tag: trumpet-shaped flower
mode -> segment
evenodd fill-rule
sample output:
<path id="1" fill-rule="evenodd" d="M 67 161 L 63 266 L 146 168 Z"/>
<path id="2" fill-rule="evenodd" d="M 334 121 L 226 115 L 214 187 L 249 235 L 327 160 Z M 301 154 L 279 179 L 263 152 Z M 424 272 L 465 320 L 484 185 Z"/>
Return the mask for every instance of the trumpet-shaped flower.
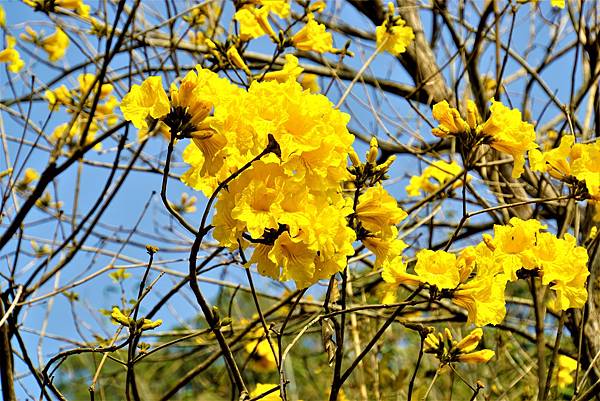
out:
<path id="1" fill-rule="evenodd" d="M 331 52 L 333 49 L 333 38 L 331 33 L 327 32 L 325 26 L 315 21 L 313 15 L 309 14 L 307 22 L 291 39 L 293 46 L 299 50 L 308 51 L 314 51 L 320 53 Z"/>
<path id="2" fill-rule="evenodd" d="M 417 252 L 417 262 L 415 268 L 415 273 L 425 282 L 431 285 L 435 285 L 440 289 L 451 289 L 456 287 L 460 281 L 460 276 L 457 263 L 457 259 L 455 255 L 441 250 L 435 251 L 425 249 Z"/>
<path id="3" fill-rule="evenodd" d="M 163 117 L 170 111 L 170 103 L 162 84 L 162 79 L 160 76 L 148 77 L 141 85 L 133 85 L 130 91 L 122 100 L 120 107 L 125 119 L 131 121 L 136 128 L 141 129 L 147 129 L 148 125 L 146 119 L 149 116 L 155 119 Z"/>
<path id="4" fill-rule="evenodd" d="M 510 109 L 499 102 L 493 101 L 490 110 L 491 114 L 488 120 L 479 127 L 482 134 L 490 138 L 490 145 L 497 150 L 512 155 L 514 159 L 514 164 L 512 174 L 512 178 L 518 178 L 524 170 L 524 156 L 526 152 L 539 147 L 535 142 L 535 132 L 532 124 L 522 121 L 521 111 L 514 109 Z"/>

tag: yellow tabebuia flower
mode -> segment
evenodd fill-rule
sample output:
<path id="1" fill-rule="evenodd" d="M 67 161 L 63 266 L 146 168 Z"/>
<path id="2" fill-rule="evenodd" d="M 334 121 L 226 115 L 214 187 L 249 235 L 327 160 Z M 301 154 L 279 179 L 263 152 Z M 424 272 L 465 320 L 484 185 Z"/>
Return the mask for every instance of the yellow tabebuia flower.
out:
<path id="1" fill-rule="evenodd" d="M 279 82 L 284 82 L 289 79 L 296 80 L 298 76 L 303 72 L 303 68 L 299 66 L 298 60 L 295 56 L 291 54 L 287 54 L 285 57 L 285 62 L 282 69 L 278 71 L 272 71 L 265 73 L 263 79 L 266 80 L 275 80 Z"/>
<path id="2" fill-rule="evenodd" d="M 54 62 L 59 60 L 63 58 L 65 54 L 70 42 L 68 37 L 62 29 L 58 28 L 53 34 L 45 38 L 41 42 L 41 46 L 47 53 L 50 61 Z"/>
<path id="3" fill-rule="evenodd" d="M 131 121 L 136 128 L 141 129 L 147 129 L 148 125 L 146 119 L 149 116 L 155 119 L 165 116 L 170 110 L 170 103 L 162 84 L 162 79 L 160 76 L 148 77 L 141 85 L 133 85 L 130 91 L 122 100 L 120 107 L 125 119 Z"/>
<path id="4" fill-rule="evenodd" d="M 516 217 L 510 218 L 510 225 L 494 225 L 494 233 L 493 246 L 497 248 L 494 251 L 494 257 L 504 273 L 513 281 L 517 280 L 517 272 L 520 268 L 531 269 L 537 267 L 537 260 L 533 250 L 540 230 L 545 228 L 538 220 L 532 219 L 524 221 Z"/>
<path id="5" fill-rule="evenodd" d="M 417 262 L 415 266 L 415 273 L 425 282 L 431 285 L 434 285 L 440 289 L 451 289 L 456 287 L 460 281 L 460 277 L 456 255 L 442 250 L 436 251 L 425 249 L 417 252 Z"/>
<path id="6" fill-rule="evenodd" d="M 538 146 L 535 142 L 536 135 L 532 124 L 522 121 L 521 112 L 516 109 L 510 109 L 499 102 L 493 100 L 490 109 L 491 114 L 487 121 L 482 124 L 479 128 L 482 134 L 490 138 L 490 146 L 499 151 L 513 155 L 514 163 L 512 174 L 512 178 L 518 178 L 524 170 L 525 154 L 528 150 L 536 149 Z"/>
<path id="7" fill-rule="evenodd" d="M 376 27 L 376 44 L 379 51 L 386 51 L 394 55 L 398 55 L 406 51 L 406 49 L 414 39 L 414 33 L 411 27 L 407 26 L 404 20 L 398 16 L 394 16 L 394 8 L 393 3 L 388 3 L 388 16 L 384 21 L 382 25 Z"/>
<path id="8" fill-rule="evenodd" d="M 403 241 L 397 238 L 398 234 L 398 229 L 392 225 L 388 230 L 371 235 L 367 235 L 366 237 L 361 239 L 362 243 L 376 256 L 374 268 L 384 267 L 385 270 L 388 264 L 400 263 L 402 259 L 396 259 L 402 254 L 403 250 L 407 248 L 407 244 Z"/>
<path id="9" fill-rule="evenodd" d="M 571 167 L 571 174 L 579 180 L 585 182 L 588 191 L 592 198 L 596 200 L 600 200 L 600 139 L 596 139 L 596 141 L 592 143 L 583 145 L 581 144 L 575 145 L 573 149 L 574 157 Z"/>
<path id="10" fill-rule="evenodd" d="M 375 233 L 382 231 L 384 232 L 389 230 L 391 226 L 397 224 L 407 216 L 406 212 L 397 206 L 397 200 L 393 197 L 380 185 L 375 186 L 367 189 L 358 199 L 358 204 L 356 210 L 356 216 L 364 228 L 370 232 Z"/>
<path id="11" fill-rule="evenodd" d="M 7 43 L 7 48 L 1 51 L 0 52 L 0 63 L 8 63 L 8 70 L 14 73 L 18 72 L 24 67 L 25 63 L 20 57 L 19 52 L 14 48 L 16 43 L 14 37 L 7 35 L 6 39 Z"/>
<path id="12" fill-rule="evenodd" d="M 570 161 L 572 150 L 575 140 L 573 135 L 566 135 L 561 140 L 559 147 L 545 152 L 542 152 L 537 149 L 529 150 L 529 158 L 532 170 L 543 172 L 547 172 L 553 177 L 559 179 L 563 179 L 571 175 L 571 170 Z"/>
<path id="13" fill-rule="evenodd" d="M 506 314 L 505 295 L 505 289 L 508 278 L 503 273 L 495 274 L 482 269 L 471 279 L 465 283 L 461 283 L 452 295 L 452 302 L 468 311 L 467 321 L 478 326 L 484 326 L 490 324 L 498 324 L 502 322 Z M 488 262 L 484 261 L 478 258 L 478 269 Z"/>
<path id="14" fill-rule="evenodd" d="M 407 265 L 403 261 L 401 256 L 398 256 L 389 262 L 384 265 L 382 273 L 382 279 L 387 283 L 399 285 L 401 284 L 414 285 L 416 286 L 421 284 L 423 282 L 422 278 L 417 275 L 406 272 Z"/>
<path id="15" fill-rule="evenodd" d="M 309 14 L 306 24 L 291 38 L 293 46 L 299 50 L 308 51 L 314 51 L 320 53 L 330 52 L 334 50 L 333 45 L 333 38 L 331 33 L 327 32 L 325 26 L 315 21 L 313 15 Z"/>
<path id="16" fill-rule="evenodd" d="M 565 7 L 565 0 L 550 0 L 552 6 L 555 7 L 562 9 Z"/>
<path id="17" fill-rule="evenodd" d="M 246 41 L 260 37 L 266 34 L 274 40 L 277 39 L 277 35 L 271 26 L 268 20 L 269 13 L 269 9 L 265 7 L 258 8 L 254 7 L 246 7 L 239 10 L 235 13 L 234 18 L 240 25 L 240 33 L 239 35 L 241 40 Z"/>
<path id="18" fill-rule="evenodd" d="M 448 163 L 442 160 L 437 160 L 423 170 L 423 173 L 419 176 L 412 176 L 409 183 L 405 188 L 409 196 L 420 196 L 422 192 L 429 193 L 433 193 L 450 181 L 463 172 L 463 168 L 455 162 Z M 463 185 L 462 179 L 457 179 L 451 188 L 455 189 Z M 473 178 L 469 175 L 467 175 L 467 183 Z"/>
<path id="19" fill-rule="evenodd" d="M 565 355 L 558 355 L 557 368 L 558 368 L 556 385 L 561 389 L 565 388 L 574 382 L 572 374 L 577 368 L 577 360 Z"/>
<path id="20" fill-rule="evenodd" d="M 4 28 L 6 25 L 6 16 L 4 8 L 0 5 L 0 28 Z"/>

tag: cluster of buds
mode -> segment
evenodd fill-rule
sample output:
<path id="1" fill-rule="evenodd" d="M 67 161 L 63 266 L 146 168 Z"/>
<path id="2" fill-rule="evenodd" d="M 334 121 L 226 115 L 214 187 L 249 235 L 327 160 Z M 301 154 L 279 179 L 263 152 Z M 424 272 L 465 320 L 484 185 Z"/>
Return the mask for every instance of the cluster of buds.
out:
<path id="1" fill-rule="evenodd" d="M 348 168 L 349 172 L 354 176 L 354 180 L 353 180 L 357 187 L 372 186 L 390 177 L 386 174 L 396 158 L 394 154 L 388 158 L 381 164 L 377 164 L 377 159 L 379 152 L 378 140 L 374 137 L 370 140 L 370 147 L 366 154 L 366 163 L 362 163 L 357 153 L 352 148 L 349 152 L 349 157 L 353 166 Z"/>
<path id="2" fill-rule="evenodd" d="M 119 308 L 115 306 L 112 310 L 111 315 L 112 319 L 116 322 L 124 326 L 128 327 L 130 331 L 142 331 L 154 329 L 162 324 L 162 320 L 153 321 L 149 319 L 141 318 L 136 320 L 124 314 Z"/>
<path id="3" fill-rule="evenodd" d="M 437 333 L 431 328 L 430 333 L 425 337 L 424 344 L 424 352 L 434 354 L 440 361 L 443 365 L 456 362 L 477 363 L 484 363 L 489 361 L 496 353 L 492 350 L 486 349 L 474 351 L 477 347 L 483 336 L 483 332 L 481 328 L 477 328 L 461 340 L 459 341 L 454 340 L 452 333 L 448 328 L 445 328 L 444 333 Z"/>

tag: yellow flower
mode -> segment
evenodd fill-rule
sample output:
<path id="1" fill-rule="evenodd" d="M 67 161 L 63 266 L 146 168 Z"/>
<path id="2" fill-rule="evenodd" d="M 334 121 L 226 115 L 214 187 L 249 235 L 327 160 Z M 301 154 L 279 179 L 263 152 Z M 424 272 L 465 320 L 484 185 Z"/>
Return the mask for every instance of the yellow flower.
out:
<path id="1" fill-rule="evenodd" d="M 41 41 L 41 45 L 43 49 L 48 53 L 49 61 L 54 62 L 59 60 L 63 58 L 68 47 L 70 42 L 68 37 L 61 28 L 57 28 L 55 32 L 51 35 L 45 38 Z"/>
<path id="2" fill-rule="evenodd" d="M 7 42 L 7 46 L 4 50 L 0 51 L 0 63 L 5 63 L 9 64 L 8 70 L 14 73 L 18 72 L 24 67 L 25 63 L 20 57 L 20 55 L 18 51 L 14 49 L 16 43 L 15 39 L 11 36 L 6 37 Z"/>
<path id="3" fill-rule="evenodd" d="M 496 248 L 494 255 L 498 262 L 502 266 L 504 273 L 514 281 L 517 279 L 516 272 L 522 267 L 526 269 L 534 269 L 537 265 L 537 259 L 533 251 L 539 231 L 545 227 L 538 220 L 532 219 L 525 221 L 514 217 L 509 220 L 510 225 L 494 225 L 494 245 Z"/>
<path id="4" fill-rule="evenodd" d="M 72 103 L 72 96 L 70 92 L 65 85 L 62 85 L 54 90 L 46 90 L 45 95 L 46 100 L 47 98 L 49 108 L 53 110 L 56 106 L 63 105 L 68 105 Z"/>
<path id="5" fill-rule="evenodd" d="M 493 100 L 490 109 L 491 114 L 488 120 L 478 127 L 482 134 L 489 137 L 491 147 L 499 151 L 513 155 L 514 163 L 512 174 L 512 178 L 518 178 L 524 170 L 524 164 L 525 160 L 524 156 L 527 151 L 537 148 L 538 146 L 535 142 L 535 132 L 532 124 L 522 121 L 521 112 L 516 109 L 510 109 L 499 102 Z"/>
<path id="6" fill-rule="evenodd" d="M 6 19 L 5 12 L 4 8 L 0 5 L 0 28 L 2 28 L 6 27 Z"/>
<path id="7" fill-rule="evenodd" d="M 460 283 L 460 278 L 456 256 L 443 250 L 435 251 L 425 249 L 417 252 L 417 262 L 415 266 L 415 273 L 425 282 L 431 285 L 435 285 L 440 289 L 451 289 L 456 287 Z"/>
<path id="8" fill-rule="evenodd" d="M 363 227 L 371 233 L 384 232 L 388 232 L 391 226 L 397 224 L 407 216 L 406 212 L 397 206 L 397 202 L 395 198 L 390 195 L 380 184 L 367 189 L 363 194 L 359 196 L 356 211 L 356 215 Z"/>
<path id="9" fill-rule="evenodd" d="M 40 176 L 39 172 L 33 168 L 27 168 L 24 173 L 23 179 L 20 181 L 26 185 L 30 184 L 34 181 L 38 180 Z"/>
<path id="10" fill-rule="evenodd" d="M 409 183 L 405 188 L 409 196 L 420 196 L 422 192 L 429 193 L 433 193 L 450 181 L 463 172 L 462 167 L 455 162 L 448 163 L 442 160 L 437 160 L 423 170 L 423 173 L 419 176 L 412 176 Z M 455 189 L 462 186 L 463 181 L 461 179 L 455 181 L 451 188 Z M 473 178 L 469 175 L 467 175 L 467 183 Z"/>
<path id="11" fill-rule="evenodd" d="M 303 68 L 299 66 L 298 60 L 295 56 L 291 54 L 287 54 L 285 57 L 285 62 L 282 69 L 278 71 L 274 71 L 268 72 L 264 75 L 264 80 L 275 80 L 279 82 L 284 82 L 289 79 L 295 80 L 302 72 Z"/>
<path id="12" fill-rule="evenodd" d="M 441 124 L 432 130 L 433 134 L 439 137 L 444 137 L 448 135 L 461 135 L 469 130 L 469 125 L 460 115 L 458 110 L 449 106 L 448 102 L 444 100 L 435 104 L 432 110 L 433 117 Z"/>
<path id="13" fill-rule="evenodd" d="M 572 162 L 572 175 L 581 181 L 585 181 L 586 186 L 589 193 L 595 200 L 600 200 L 600 163 L 597 161 L 600 160 L 600 139 L 597 139 L 594 143 L 583 145 L 579 144 L 574 146 L 573 150 L 574 154 L 572 158 L 576 159 Z"/>
<path id="14" fill-rule="evenodd" d="M 240 33 L 239 35 L 241 40 L 246 41 L 260 37 L 266 34 L 270 36 L 273 40 L 277 39 L 277 35 L 268 21 L 269 9 L 265 7 L 259 8 L 251 7 L 238 10 L 233 17 L 240 25 Z"/>
<path id="15" fill-rule="evenodd" d="M 257 383 L 256 388 L 250 392 L 250 397 L 253 398 L 257 397 L 275 388 L 280 387 L 276 384 L 267 384 Z M 281 401 L 280 393 L 279 389 L 278 389 L 261 398 L 262 401 Z"/>
<path id="16" fill-rule="evenodd" d="M 573 135 L 566 135 L 561 140 L 559 147 L 543 153 L 537 149 L 529 150 L 529 157 L 532 170 L 543 172 L 547 172 L 553 177 L 559 179 L 563 179 L 571 175 L 571 168 L 569 160 L 575 140 Z"/>
<path id="17" fill-rule="evenodd" d="M 282 270 L 280 278 L 283 282 L 292 278 L 300 289 L 312 284 L 311 279 L 315 269 L 315 265 L 314 261 L 316 254 L 316 250 L 311 249 L 300 237 L 291 238 L 288 232 L 283 232 L 276 240 L 268 255 L 269 258 L 272 262 L 281 267 Z"/>
<path id="18" fill-rule="evenodd" d="M 485 363 L 495 356 L 495 352 L 493 350 L 486 349 L 482 350 L 464 354 L 462 354 L 457 357 L 458 362 L 475 363 Z"/>
<path id="19" fill-rule="evenodd" d="M 552 0 L 550 1 L 552 6 L 555 7 L 562 9 L 564 9 L 565 5 L 565 0 Z"/>
<path id="20" fill-rule="evenodd" d="M 381 232 L 376 235 L 368 236 L 360 241 L 374 254 L 376 258 L 374 266 L 376 268 L 383 266 L 385 267 L 388 263 L 393 263 L 396 259 L 403 251 L 408 246 L 405 242 L 397 238 L 398 230 L 395 226 L 391 226 L 389 232 Z"/>
<path id="21" fill-rule="evenodd" d="M 407 45 L 408 47 L 415 37 L 412 28 L 407 26 L 404 20 L 396 15 L 394 18 L 394 8 L 391 2 L 388 5 L 388 16 L 384 21 L 382 25 L 376 27 L 376 44 L 379 51 L 387 51 L 394 55 L 398 55 L 406 51 Z"/>
<path id="22" fill-rule="evenodd" d="M 147 129 L 148 125 L 146 119 L 149 116 L 155 119 L 165 116 L 170 110 L 170 105 L 169 100 L 162 86 L 162 78 L 159 76 L 154 76 L 146 79 L 141 86 L 137 85 L 133 85 L 130 91 L 122 100 L 120 108 L 126 120 L 131 121 L 136 128 L 141 129 Z"/>
<path id="23" fill-rule="evenodd" d="M 422 279 L 418 276 L 414 274 L 407 273 L 406 270 L 407 266 L 403 261 L 401 256 L 397 256 L 389 262 L 384 264 L 382 274 L 382 279 L 387 283 L 399 285 L 399 284 L 418 285 L 422 284 Z"/>
<path id="24" fill-rule="evenodd" d="M 558 371 L 557 375 L 558 377 L 557 384 L 560 389 L 563 389 L 574 382 L 572 374 L 577 368 L 577 361 L 569 356 L 563 355 L 558 355 Z"/>
<path id="25" fill-rule="evenodd" d="M 333 39 L 331 33 L 326 32 L 326 26 L 315 21 L 313 15 L 309 13 L 307 22 L 291 39 L 293 46 L 299 50 L 308 51 L 314 51 L 320 53 L 331 52 L 333 49 Z"/>

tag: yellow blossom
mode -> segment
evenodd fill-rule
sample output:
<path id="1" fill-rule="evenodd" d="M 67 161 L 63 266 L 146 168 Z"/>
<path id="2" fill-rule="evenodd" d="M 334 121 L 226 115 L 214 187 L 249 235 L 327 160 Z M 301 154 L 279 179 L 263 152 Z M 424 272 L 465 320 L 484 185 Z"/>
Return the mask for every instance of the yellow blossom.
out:
<path id="1" fill-rule="evenodd" d="M 42 48 L 46 51 L 51 62 L 57 61 L 63 58 L 68 47 L 70 42 L 68 37 L 61 28 L 57 28 L 55 32 L 51 35 L 45 38 L 41 42 Z"/>
<path id="2" fill-rule="evenodd" d="M 314 51 L 320 53 L 331 52 L 333 49 L 333 39 L 331 33 L 327 32 L 325 26 L 315 21 L 313 15 L 309 13 L 307 22 L 291 39 L 293 46 L 299 50 L 308 51 Z"/>
<path id="3" fill-rule="evenodd" d="M 125 119 L 132 122 L 135 127 L 139 129 L 147 129 L 148 125 L 146 119 L 149 116 L 155 119 L 165 116 L 170 110 L 170 105 L 169 100 L 162 86 L 162 79 L 159 75 L 145 79 L 141 86 L 137 85 L 133 85 L 130 91 L 122 100 L 120 107 Z"/>
<path id="4" fill-rule="evenodd" d="M 356 216 L 364 228 L 370 232 L 375 233 L 382 231 L 388 231 L 390 226 L 397 224 L 407 216 L 406 212 L 397 206 L 397 202 L 395 198 L 390 195 L 380 184 L 367 189 L 363 194 L 359 196 L 356 211 Z"/>
<path id="5" fill-rule="evenodd" d="M 16 43 L 15 39 L 11 36 L 6 36 L 7 46 L 4 50 L 0 51 L 0 63 L 8 63 L 8 70 L 14 73 L 18 72 L 24 67 L 25 63 L 20 57 L 19 52 L 14 48 Z"/>
<path id="6" fill-rule="evenodd" d="M 407 26 L 404 20 L 397 16 L 393 16 L 394 12 L 393 11 L 394 7 L 389 2 L 388 9 L 389 17 L 385 19 L 382 25 L 376 27 L 376 42 L 377 48 L 381 51 L 387 51 L 394 55 L 398 55 L 406 51 L 406 49 L 414 39 L 414 33 L 411 27 Z"/>
<path id="7" fill-rule="evenodd" d="M 565 0 L 550 0 L 552 6 L 555 7 L 562 9 L 564 9 L 565 5 Z"/>
<path id="8" fill-rule="evenodd" d="M 547 172 L 553 177 L 559 179 L 563 179 L 571 175 L 571 168 L 569 160 L 572 152 L 572 148 L 574 144 L 574 135 L 566 135 L 561 140 L 559 147 L 542 153 L 537 149 L 529 150 L 529 157 L 532 170 L 543 172 Z"/>
<path id="9" fill-rule="evenodd" d="M 600 200 L 600 163 L 597 161 L 600 160 L 600 139 L 596 139 L 596 141 L 592 143 L 584 145 L 579 144 L 574 146 L 573 151 L 574 155 L 572 156 L 575 160 L 572 162 L 571 171 L 572 175 L 581 181 L 585 181 L 586 186 L 589 193 L 595 200 Z"/>
<path id="10" fill-rule="evenodd" d="M 415 273 L 425 282 L 431 285 L 435 285 L 440 289 L 451 289 L 456 287 L 459 283 L 460 278 L 456 256 L 443 250 L 435 251 L 425 249 L 417 252 L 417 262 L 415 266 Z"/>
<path id="11" fill-rule="evenodd" d="M 557 367 L 558 367 L 557 379 L 557 384 L 559 388 L 564 389 L 575 381 L 574 380 L 572 374 L 577 368 L 577 360 L 565 355 L 558 355 Z"/>
<path id="12" fill-rule="evenodd" d="M 515 217 L 510 219 L 509 225 L 494 225 L 494 245 L 496 249 L 494 253 L 498 263 L 502 266 L 503 272 L 514 281 L 517 279 L 516 272 L 522 267 L 526 269 L 534 269 L 537 265 L 537 260 L 533 250 L 538 235 L 540 230 L 545 227 L 538 220 L 532 219 L 525 221 Z"/>
<path id="13" fill-rule="evenodd" d="M 387 283 L 399 285 L 399 284 L 403 284 L 414 285 L 416 286 L 421 284 L 423 280 L 418 276 L 414 274 L 408 273 L 406 271 L 407 266 L 402 260 L 401 255 L 389 261 L 391 262 L 384 264 L 382 274 L 382 279 Z"/>
<path id="14" fill-rule="evenodd" d="M 0 5 L 0 28 L 2 28 L 6 27 L 6 17 L 4 8 Z"/>
<path id="15" fill-rule="evenodd" d="M 234 18 L 240 25 L 240 39 L 246 41 L 260 37 L 266 34 L 269 35 L 272 39 L 276 39 L 277 35 L 271 26 L 268 19 L 269 9 L 265 7 L 257 8 L 252 7 L 248 8 L 242 8 L 235 13 Z"/>
<path id="16" fill-rule="evenodd" d="M 539 147 L 535 142 L 535 132 L 532 124 L 522 121 L 521 112 L 516 109 L 510 109 L 499 102 L 493 100 L 490 109 L 491 114 L 488 120 L 478 127 L 482 134 L 490 138 L 490 146 L 497 150 L 512 155 L 514 160 L 514 164 L 512 174 L 512 178 L 518 178 L 524 170 L 525 154 L 528 151 Z"/>

